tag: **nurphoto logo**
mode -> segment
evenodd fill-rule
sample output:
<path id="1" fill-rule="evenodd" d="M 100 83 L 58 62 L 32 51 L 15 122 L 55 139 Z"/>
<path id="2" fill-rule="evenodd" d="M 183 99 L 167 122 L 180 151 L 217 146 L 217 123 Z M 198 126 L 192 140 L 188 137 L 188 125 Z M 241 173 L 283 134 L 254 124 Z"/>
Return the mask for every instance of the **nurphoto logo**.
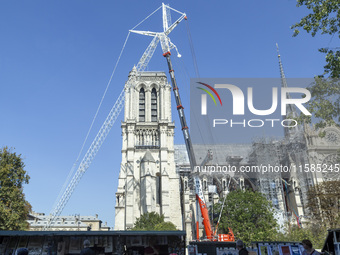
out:
<path id="1" fill-rule="evenodd" d="M 292 88 L 281 88 L 281 115 L 285 116 L 287 114 L 286 109 L 289 104 L 294 105 L 305 115 L 311 115 L 311 113 L 302 105 L 311 99 L 311 94 L 307 89 L 303 88 L 294 87 Z M 230 84 L 214 84 L 214 88 L 210 85 L 198 81 L 198 83 L 207 87 L 216 95 L 220 102 L 221 107 L 222 106 L 222 102 L 219 95 L 215 89 L 226 89 L 231 93 L 233 100 L 233 115 L 245 115 L 245 97 L 243 92 L 238 86 Z M 272 114 L 276 111 L 278 104 L 278 88 L 273 86 L 272 91 L 272 104 L 269 109 L 261 110 L 255 108 L 253 101 L 253 88 L 248 86 L 247 91 L 247 104 L 249 111 L 255 115 L 263 116 Z M 202 93 L 201 98 L 201 115 L 207 115 L 207 95 Z M 291 93 L 300 93 L 304 95 L 304 98 L 291 99 L 288 95 Z M 212 99 L 217 106 L 216 101 L 214 97 L 211 92 L 206 89 L 198 87 L 198 88 L 206 92 Z"/>
<path id="2" fill-rule="evenodd" d="M 313 115 L 309 112 L 308 104 L 311 100 L 311 93 L 307 88 L 313 81 L 313 79 L 307 78 L 288 78 L 284 84 L 280 78 L 192 78 L 190 82 L 190 109 L 192 118 L 190 127 L 192 136 L 195 143 L 205 143 L 205 141 L 217 142 L 246 141 L 255 137 L 259 137 L 265 134 L 271 136 L 280 136 L 282 133 L 282 128 L 301 130 L 301 125 L 296 119 L 301 115 L 309 116 Z"/>

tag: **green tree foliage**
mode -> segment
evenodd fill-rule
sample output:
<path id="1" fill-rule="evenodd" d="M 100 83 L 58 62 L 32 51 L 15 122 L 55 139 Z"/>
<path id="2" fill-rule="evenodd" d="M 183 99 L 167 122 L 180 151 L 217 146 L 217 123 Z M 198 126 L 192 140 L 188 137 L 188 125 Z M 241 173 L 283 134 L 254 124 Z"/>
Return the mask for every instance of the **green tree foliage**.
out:
<path id="1" fill-rule="evenodd" d="M 318 122 L 315 126 L 318 128 L 322 128 L 326 126 L 335 125 L 340 125 L 340 84 L 339 79 L 331 78 L 316 77 L 314 83 L 310 85 L 308 89 L 311 93 L 312 98 L 306 105 L 307 109 L 311 112 L 313 116 Z M 302 114 L 299 119 L 299 121 L 311 122 L 311 117 Z"/>
<path id="2" fill-rule="evenodd" d="M 160 223 L 155 226 L 155 230 L 158 231 L 173 231 L 177 230 L 175 225 L 171 222 L 163 222 L 161 223 Z"/>
<path id="3" fill-rule="evenodd" d="M 0 230 L 24 230 L 28 228 L 28 224 L 26 221 L 28 214 L 31 209 L 31 205 L 25 200 L 25 196 L 23 192 L 23 184 L 28 184 L 29 180 L 29 176 L 24 169 L 24 164 L 21 158 L 21 155 L 18 155 L 10 150 L 8 147 L 3 147 L 5 148 L 0 149 Z"/>
<path id="4" fill-rule="evenodd" d="M 301 19 L 298 23 L 294 24 L 291 28 L 294 29 L 294 36 L 296 36 L 300 33 L 299 28 L 301 28 L 312 35 L 314 37 L 318 33 L 331 35 L 336 36 L 340 39 L 340 2 L 337 0 L 297 0 L 297 6 L 299 7 L 304 6 L 312 12 Z M 340 51 L 326 48 L 319 49 L 319 51 L 326 54 L 326 59 L 325 74 L 329 74 L 330 77 L 335 78 L 340 78 Z"/>
<path id="5" fill-rule="evenodd" d="M 325 226 L 328 228 L 340 228 L 340 181 L 324 181 L 312 187 L 308 190 L 307 197 L 308 198 L 307 207 L 310 212 L 312 218 L 311 220 L 321 226 Z"/>
<path id="6" fill-rule="evenodd" d="M 137 218 L 133 228 L 131 229 L 135 231 L 141 231 L 139 230 L 146 231 L 172 231 L 177 230 L 175 225 L 173 223 L 169 222 L 164 222 L 164 215 L 159 215 L 158 213 L 154 212 L 149 212 L 151 213 L 146 213 L 142 214 L 140 218 Z"/>
<path id="7" fill-rule="evenodd" d="M 308 106 L 309 110 L 313 115 L 314 117 L 319 118 L 319 122 L 317 124 L 317 128 L 323 127 L 330 124 L 340 124 L 340 84 L 339 80 L 340 76 L 340 48 L 331 49 L 327 48 L 321 48 L 319 51 L 326 54 L 326 64 L 324 67 L 324 73 L 315 79 L 315 83 L 308 88 L 311 92 L 312 96 Z M 297 0 L 297 7 L 305 6 L 311 12 L 306 16 L 304 17 L 290 28 L 294 29 L 294 36 L 299 35 L 299 27 L 314 36 L 318 33 L 332 35 L 334 37 L 340 38 L 340 4 L 339 0 Z M 310 123 L 311 119 L 302 117 L 306 121 Z M 329 79 L 324 79 L 327 75 Z"/>
<path id="8" fill-rule="evenodd" d="M 325 226 L 319 225 L 314 224 L 314 225 L 305 226 L 302 228 L 300 228 L 296 225 L 291 226 L 287 226 L 285 232 L 283 233 L 278 233 L 277 237 L 276 239 L 280 241 L 295 242 L 300 242 L 305 239 L 307 239 L 311 241 L 313 245 L 314 248 L 318 249 L 322 249 L 325 240 L 327 236 L 327 229 Z"/>
<path id="9" fill-rule="evenodd" d="M 252 241 L 272 241 L 276 239 L 278 225 L 274 217 L 274 212 L 271 204 L 261 192 L 255 192 L 248 190 L 243 191 L 239 190 L 233 191 L 228 194 L 226 200 L 219 225 L 219 233 L 228 233 L 228 228 L 231 227 L 236 239 L 240 239 L 249 244 Z M 215 211 L 220 212 L 223 201 L 215 205 Z"/>

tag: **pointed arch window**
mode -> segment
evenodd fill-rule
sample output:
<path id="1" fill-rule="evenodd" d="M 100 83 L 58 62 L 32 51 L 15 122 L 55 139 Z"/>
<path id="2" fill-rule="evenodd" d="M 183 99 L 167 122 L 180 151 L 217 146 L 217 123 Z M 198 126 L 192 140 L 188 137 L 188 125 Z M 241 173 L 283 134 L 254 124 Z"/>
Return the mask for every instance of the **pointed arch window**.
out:
<path id="1" fill-rule="evenodd" d="M 151 120 L 152 122 L 156 122 L 157 120 L 157 92 L 155 88 L 153 88 L 151 92 Z"/>
<path id="2" fill-rule="evenodd" d="M 145 122 L 145 93 L 144 88 L 141 88 L 139 94 L 139 121 L 141 122 Z"/>

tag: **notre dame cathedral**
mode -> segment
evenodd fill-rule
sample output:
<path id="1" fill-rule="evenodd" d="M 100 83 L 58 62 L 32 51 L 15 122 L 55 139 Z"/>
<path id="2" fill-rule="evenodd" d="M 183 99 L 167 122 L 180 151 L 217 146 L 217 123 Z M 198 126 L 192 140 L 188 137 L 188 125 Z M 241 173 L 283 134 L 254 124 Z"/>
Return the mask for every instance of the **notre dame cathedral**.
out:
<path id="1" fill-rule="evenodd" d="M 115 230 L 127 230 L 132 228 L 136 219 L 146 212 L 156 212 L 165 216 L 165 221 L 170 221 L 176 225 L 177 229 L 182 229 L 182 217 L 180 195 L 180 175 L 176 170 L 176 166 L 174 156 L 175 152 L 174 147 L 174 123 L 171 116 L 171 87 L 164 72 L 147 72 L 137 73 L 135 68 L 130 72 L 129 79 L 135 79 L 134 87 L 126 90 L 125 110 L 124 119 L 122 123 L 122 159 L 118 187 L 116 194 L 115 219 Z"/>
<path id="2" fill-rule="evenodd" d="M 195 191 L 188 156 L 184 145 L 174 145 L 174 123 L 171 117 L 171 87 L 164 72 L 139 72 L 134 68 L 129 75 L 129 79 L 135 79 L 134 86 L 125 91 L 126 95 L 124 120 L 121 125 L 122 131 L 122 159 L 116 196 L 115 215 L 115 230 L 127 230 L 132 228 L 136 219 L 146 212 L 156 212 L 165 216 L 165 221 L 170 221 L 176 225 L 177 229 L 186 231 L 188 240 L 195 236 L 195 229 L 194 224 L 196 220 Z M 340 128 L 336 126 L 330 126 L 323 129 L 325 136 L 319 137 L 320 131 L 309 125 L 299 125 L 294 128 L 283 128 L 284 138 L 276 139 L 263 138 L 249 144 L 201 145 L 193 145 L 195 157 L 207 166 L 212 165 L 254 166 L 264 164 L 290 166 L 298 171 L 272 173 L 264 175 L 259 173 L 245 173 L 237 172 L 233 174 L 200 172 L 200 176 L 207 205 L 210 206 L 220 198 L 226 195 L 228 190 L 247 188 L 260 191 L 271 201 L 276 210 L 276 217 L 281 223 L 288 221 L 303 224 L 308 218 L 306 207 L 308 188 L 323 181 L 340 179 L 340 173 L 336 171 L 300 171 L 299 166 L 314 166 L 320 165 L 334 166 L 339 163 L 337 153 L 340 148 Z M 279 54 L 279 61 L 282 81 L 282 85 L 287 87 Z M 296 110 L 290 105 L 286 115 L 296 116 Z"/>

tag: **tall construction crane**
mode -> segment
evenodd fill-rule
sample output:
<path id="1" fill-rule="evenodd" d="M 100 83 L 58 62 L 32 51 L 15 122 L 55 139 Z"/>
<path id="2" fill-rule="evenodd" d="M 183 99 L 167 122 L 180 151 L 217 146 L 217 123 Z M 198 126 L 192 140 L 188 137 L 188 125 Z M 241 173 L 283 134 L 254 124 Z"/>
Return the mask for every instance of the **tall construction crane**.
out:
<path id="1" fill-rule="evenodd" d="M 181 101 L 175 76 L 174 71 L 171 60 L 171 49 L 175 48 L 180 58 L 177 47 L 173 44 L 168 36 L 171 31 L 177 26 L 180 21 L 187 18 L 185 14 L 175 10 L 166 5 L 163 4 L 163 32 L 156 32 L 144 31 L 130 30 L 130 32 L 149 36 L 158 37 L 161 43 L 161 47 L 163 52 L 163 56 L 166 58 L 168 66 L 171 82 L 174 93 L 182 130 L 189 159 L 191 170 L 193 171 L 195 166 L 197 166 L 189 131 L 188 128 L 184 112 L 184 108 Z M 196 195 L 196 199 L 199 205 L 203 221 L 203 223 L 207 239 L 214 241 L 217 241 L 215 234 L 212 229 L 209 217 L 209 212 L 205 200 L 203 192 L 202 187 L 201 181 L 197 173 L 194 176 L 194 180 Z M 170 15 L 168 11 L 169 9 L 173 10 L 182 15 L 176 22 L 169 26 Z M 234 237 L 232 231 L 229 235 L 225 235 L 228 241 L 234 241 Z M 199 239 L 199 231 L 198 220 L 196 226 L 197 239 Z"/>
<path id="2" fill-rule="evenodd" d="M 125 92 L 132 88 L 136 81 L 136 76 L 130 76 L 130 77 L 124 88 L 121 92 L 118 98 L 93 141 L 86 153 L 74 175 L 63 192 L 60 199 L 50 213 L 51 217 L 44 229 L 48 229 L 53 221 L 59 216 L 72 195 L 74 190 L 82 177 L 92 162 L 120 113 L 124 105 L 125 97 Z M 150 35 L 154 37 L 137 64 L 136 68 L 137 72 L 141 72 L 145 70 L 154 53 L 154 52 L 160 40 L 161 41 L 162 49 L 165 44 L 169 50 L 175 47 L 170 41 L 167 35 L 187 16 L 183 13 L 181 13 L 170 7 L 162 3 L 163 17 L 163 22 L 164 32 L 151 34 Z M 181 14 L 181 17 L 172 24 L 171 22 L 170 9 Z M 132 30 L 130 32 L 138 32 Z"/>
<path id="3" fill-rule="evenodd" d="M 147 48 L 136 66 L 137 74 L 145 70 L 159 42 L 160 42 L 164 57 L 166 58 L 169 70 L 172 85 L 175 97 L 183 134 L 189 158 L 191 169 L 193 170 L 196 165 L 196 161 L 193 151 L 191 140 L 184 113 L 184 109 L 182 105 L 175 77 L 170 56 L 171 54 L 170 50 L 176 49 L 178 57 L 180 57 L 177 47 L 171 42 L 168 36 L 183 19 L 187 19 L 185 13 L 182 13 L 162 3 L 163 19 L 163 32 L 157 32 L 130 30 L 130 32 L 154 37 L 153 39 Z M 49 228 L 54 220 L 59 216 L 69 200 L 75 188 L 86 171 L 89 167 L 100 148 L 121 111 L 123 107 L 125 99 L 125 92 L 132 88 L 136 81 L 136 76 L 130 76 L 130 77 L 124 88 L 120 94 L 117 100 L 85 155 L 80 164 L 75 174 L 62 194 L 61 198 L 53 210 L 52 210 L 50 219 L 45 229 Z M 209 218 L 209 213 L 205 201 L 202 189 L 201 181 L 198 175 L 195 175 L 194 178 L 197 201 L 200 207 L 201 212 L 206 235 L 209 240 L 216 240 L 215 235 L 212 229 Z M 171 21 L 170 10 L 177 12 L 181 15 L 173 24 Z M 234 241 L 232 232 L 229 237 L 229 241 Z M 197 223 L 197 234 L 198 232 L 198 221 Z"/>

